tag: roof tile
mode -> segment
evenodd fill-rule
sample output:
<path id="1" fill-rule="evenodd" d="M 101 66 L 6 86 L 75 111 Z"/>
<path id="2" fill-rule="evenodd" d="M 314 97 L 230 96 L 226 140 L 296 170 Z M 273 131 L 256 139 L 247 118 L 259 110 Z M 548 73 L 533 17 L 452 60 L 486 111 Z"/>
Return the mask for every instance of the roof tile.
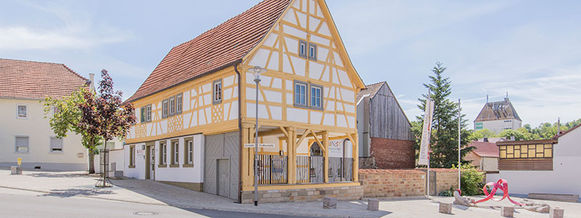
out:
<path id="1" fill-rule="evenodd" d="M 0 58 L 0 98 L 15 98 L 38 99 L 43 99 L 46 97 L 61 97 L 69 94 L 87 83 L 87 79 L 81 76 L 63 64 L 39 62 L 19 60 L 3 59 Z"/>
<path id="2" fill-rule="evenodd" d="M 133 101 L 147 96 L 190 80 L 197 77 L 229 65 L 241 59 L 253 49 L 265 36 L 292 1 L 290 0 L 265 0 L 246 11 L 232 18 L 210 30 L 187 42 L 185 42 L 171 49 L 171 50 L 138 89 L 134 95 L 130 97 L 127 101 Z"/>

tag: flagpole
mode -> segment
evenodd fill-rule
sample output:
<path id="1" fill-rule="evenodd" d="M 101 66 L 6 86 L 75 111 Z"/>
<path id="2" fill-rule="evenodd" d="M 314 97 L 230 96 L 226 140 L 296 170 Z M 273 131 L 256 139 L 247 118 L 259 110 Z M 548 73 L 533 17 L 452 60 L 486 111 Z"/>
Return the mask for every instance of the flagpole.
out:
<path id="1" fill-rule="evenodd" d="M 458 190 L 461 190 L 461 102 L 459 97 L 458 102 Z"/>

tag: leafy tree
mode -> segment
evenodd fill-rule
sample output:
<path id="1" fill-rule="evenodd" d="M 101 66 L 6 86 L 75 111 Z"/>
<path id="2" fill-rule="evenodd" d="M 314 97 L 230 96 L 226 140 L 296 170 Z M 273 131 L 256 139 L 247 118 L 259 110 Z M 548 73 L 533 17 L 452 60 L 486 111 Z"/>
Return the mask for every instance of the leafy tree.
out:
<path id="1" fill-rule="evenodd" d="M 485 138 L 491 138 L 496 137 L 496 134 L 492 131 L 488 129 L 482 129 L 480 130 L 479 130 L 472 132 L 471 138 L 474 140 Z"/>
<path id="2" fill-rule="evenodd" d="M 446 69 L 443 64 L 438 62 L 432 71 L 433 75 L 429 76 L 430 82 L 422 84 L 430 90 L 430 96 L 434 103 L 434 111 L 432 128 L 430 164 L 432 167 L 449 168 L 458 162 L 458 104 L 449 99 L 452 92 L 450 79 L 442 74 Z M 466 147 L 470 139 L 471 131 L 467 130 L 467 121 L 463 113 L 461 116 L 461 157 L 464 157 L 474 147 Z M 428 95 L 424 94 L 418 99 L 421 103 L 417 106 L 424 112 L 425 106 Z M 423 124 L 423 117 L 418 115 L 417 120 Z M 421 137 L 421 130 L 417 136 L 416 134 L 416 138 Z"/>
<path id="3" fill-rule="evenodd" d="M 101 143 L 102 138 L 98 135 L 89 133 L 78 125 L 81 119 L 82 113 L 78 106 L 86 101 L 84 98 L 85 93 L 92 92 L 86 87 L 81 87 L 70 95 L 59 99 L 49 97 L 45 99 L 44 106 L 45 118 L 50 116 L 49 125 L 58 138 L 65 138 L 69 132 L 81 135 L 82 139 L 81 142 L 84 147 L 88 149 L 89 163 L 89 173 L 91 174 L 95 173 L 94 162 L 94 155 L 98 152 L 97 148 Z"/>
<path id="4" fill-rule="evenodd" d="M 82 114 L 78 124 L 78 126 L 87 132 L 92 135 L 98 135 L 104 139 L 104 150 L 106 150 L 106 142 L 116 137 L 124 138 L 128 130 L 135 122 L 134 108 L 131 103 L 123 104 L 121 91 L 114 91 L 112 78 L 109 75 L 106 70 L 101 70 L 101 79 L 98 90 L 98 95 L 93 92 L 84 92 L 83 94 L 84 102 L 78 105 Z M 106 175 L 104 171 L 103 175 L 104 179 Z M 105 180 L 103 180 L 103 185 L 105 185 Z"/>

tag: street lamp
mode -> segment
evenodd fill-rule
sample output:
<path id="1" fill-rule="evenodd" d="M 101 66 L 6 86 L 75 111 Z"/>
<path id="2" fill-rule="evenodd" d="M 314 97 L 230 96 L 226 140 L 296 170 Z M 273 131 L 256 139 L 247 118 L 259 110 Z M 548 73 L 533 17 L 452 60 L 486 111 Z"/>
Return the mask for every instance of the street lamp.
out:
<path id="1" fill-rule="evenodd" d="M 256 96 L 255 100 L 256 104 L 255 117 L 256 121 L 255 130 L 255 140 L 254 161 L 254 205 L 257 206 L 258 204 L 258 149 L 258 105 L 259 95 L 258 97 L 259 91 L 259 84 L 261 80 L 260 78 L 260 74 L 266 72 L 266 69 L 263 68 L 258 66 L 253 67 L 248 70 L 253 73 L 255 77 L 254 81 L 256 84 Z"/>

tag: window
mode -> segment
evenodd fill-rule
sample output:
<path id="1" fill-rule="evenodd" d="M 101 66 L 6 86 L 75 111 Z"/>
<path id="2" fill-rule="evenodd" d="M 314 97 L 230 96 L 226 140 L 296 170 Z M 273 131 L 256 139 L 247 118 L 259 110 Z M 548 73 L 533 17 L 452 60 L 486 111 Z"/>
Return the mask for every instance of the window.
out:
<path id="1" fill-rule="evenodd" d="M 29 152 L 29 137 L 27 136 L 19 136 L 15 137 L 15 151 L 19 153 L 25 153 Z"/>
<path id="2" fill-rule="evenodd" d="M 176 112 L 177 114 L 181 114 L 183 109 L 183 98 L 181 93 L 177 95 L 176 96 L 176 107 L 177 111 Z"/>
<path id="3" fill-rule="evenodd" d="M 129 168 L 134 168 L 135 166 L 135 146 L 133 145 L 131 145 L 129 151 Z"/>
<path id="4" fill-rule="evenodd" d="M 309 43 L 309 54 L 308 58 L 312 60 L 317 60 L 317 48 L 315 44 L 311 43 Z"/>
<path id="5" fill-rule="evenodd" d="M 172 141 L 171 142 L 171 155 L 172 153 L 171 159 L 171 163 L 170 167 L 178 167 L 179 161 L 179 142 L 178 140 L 174 140 Z"/>
<path id="6" fill-rule="evenodd" d="M 307 84 L 302 82 L 296 81 L 295 80 L 294 98 L 294 102 L 295 106 L 298 106 L 307 107 L 306 97 L 307 95 L 306 90 L 307 92 Z"/>
<path id="7" fill-rule="evenodd" d="M 167 100 L 163 100 L 162 105 L 162 118 L 167 118 L 169 113 L 167 112 L 169 112 L 168 109 L 168 100 L 166 99 Z"/>
<path id="8" fill-rule="evenodd" d="M 307 107 L 315 109 L 323 109 L 323 87 L 319 85 L 311 84 L 299 81 L 295 81 L 294 86 L 294 105 L 297 107 Z"/>
<path id="9" fill-rule="evenodd" d="M 185 140 L 184 151 L 184 167 L 193 167 L 193 139 L 191 138 Z"/>
<path id="10" fill-rule="evenodd" d="M 165 141 L 160 141 L 159 144 L 159 156 L 160 154 L 159 163 L 159 167 L 166 167 L 167 161 L 167 146 Z"/>
<path id="11" fill-rule="evenodd" d="M 18 105 L 17 108 L 17 114 L 18 118 L 26 118 L 27 116 L 27 106 L 25 105 Z"/>
<path id="12" fill-rule="evenodd" d="M 50 139 L 50 152 L 62 152 L 63 150 L 63 140 L 62 138 L 52 137 Z"/>
<path id="13" fill-rule="evenodd" d="M 175 96 L 170 98 L 169 99 L 169 116 L 171 116 L 175 115 L 176 111 Z"/>
<path id="14" fill-rule="evenodd" d="M 310 88 L 311 102 L 311 107 L 319 109 L 322 109 L 322 96 L 323 96 L 322 92 L 323 88 L 320 86 L 311 84 Z"/>
<path id="15" fill-rule="evenodd" d="M 151 120 L 151 104 L 146 106 L 145 106 L 141 108 L 141 122 L 150 122 Z"/>
<path id="16" fill-rule="evenodd" d="M 552 144 L 533 144 L 531 145 L 505 145 L 499 146 L 500 155 L 500 159 L 515 159 L 538 158 L 552 158 Z"/>
<path id="17" fill-rule="evenodd" d="M 146 115 L 146 120 L 147 122 L 151 122 L 152 114 L 152 108 L 151 104 L 149 105 L 147 105 L 146 108 L 147 109 L 146 112 L 147 110 Z"/>
<path id="18" fill-rule="evenodd" d="M 213 82 L 213 104 L 220 104 L 222 101 L 222 80 L 217 80 Z"/>
<path id="19" fill-rule="evenodd" d="M 299 56 L 305 58 L 307 58 L 307 43 L 305 41 L 301 40 L 299 42 Z"/>

